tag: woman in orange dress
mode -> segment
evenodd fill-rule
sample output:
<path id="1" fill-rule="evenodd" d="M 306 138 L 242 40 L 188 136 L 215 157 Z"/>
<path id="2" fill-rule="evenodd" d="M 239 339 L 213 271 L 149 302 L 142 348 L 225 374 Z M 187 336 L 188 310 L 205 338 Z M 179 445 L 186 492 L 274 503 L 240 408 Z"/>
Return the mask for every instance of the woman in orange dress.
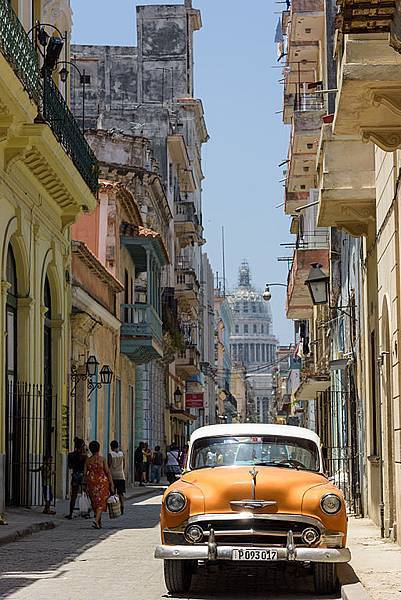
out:
<path id="1" fill-rule="evenodd" d="M 93 524 L 94 528 L 99 529 L 102 527 L 101 518 L 103 512 L 107 512 L 107 500 L 111 492 L 114 493 L 114 487 L 112 478 L 106 461 L 100 454 L 100 444 L 96 441 L 92 441 L 89 445 L 91 456 L 86 459 L 85 470 L 85 481 L 87 489 L 95 515 L 95 520 Z"/>

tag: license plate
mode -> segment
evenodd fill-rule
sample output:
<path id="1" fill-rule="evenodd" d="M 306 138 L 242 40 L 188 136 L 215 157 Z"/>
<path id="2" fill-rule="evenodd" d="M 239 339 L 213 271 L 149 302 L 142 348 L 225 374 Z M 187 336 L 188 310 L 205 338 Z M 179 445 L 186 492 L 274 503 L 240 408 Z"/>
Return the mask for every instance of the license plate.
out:
<path id="1" fill-rule="evenodd" d="M 232 556 L 232 560 L 245 561 L 269 561 L 278 560 L 278 551 L 274 549 L 256 548 L 245 548 L 241 548 L 233 549 Z"/>

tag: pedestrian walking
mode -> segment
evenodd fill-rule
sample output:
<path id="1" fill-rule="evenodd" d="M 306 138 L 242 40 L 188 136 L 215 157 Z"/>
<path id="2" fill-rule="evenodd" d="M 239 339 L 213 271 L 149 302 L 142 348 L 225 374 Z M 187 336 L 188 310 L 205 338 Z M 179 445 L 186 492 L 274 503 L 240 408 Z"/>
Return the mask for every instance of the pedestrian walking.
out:
<path id="1" fill-rule="evenodd" d="M 143 462 L 144 482 L 146 483 L 150 483 L 150 473 L 151 463 L 152 453 L 149 447 L 147 442 L 144 443 L 143 452 Z"/>
<path id="2" fill-rule="evenodd" d="M 114 440 L 110 444 L 110 452 L 108 455 L 108 465 L 113 482 L 115 491 L 119 496 L 121 507 L 121 514 L 124 514 L 124 496 L 126 492 L 125 467 L 125 457 L 123 451 L 119 447 L 118 441 Z"/>
<path id="3" fill-rule="evenodd" d="M 86 461 L 87 457 L 87 452 L 84 440 L 78 437 L 74 437 L 74 450 L 68 454 L 68 459 L 67 461 L 68 467 L 71 471 L 71 478 L 70 501 L 69 514 L 65 516 L 68 519 L 72 519 L 76 501 L 79 492 L 82 492 L 82 486 Z"/>
<path id="4" fill-rule="evenodd" d="M 139 481 L 139 486 L 144 486 L 143 459 L 143 454 L 144 442 L 140 442 L 134 453 L 135 475 L 135 481 Z"/>
<path id="5" fill-rule="evenodd" d="M 159 445 L 156 445 L 152 457 L 151 483 L 159 484 L 161 479 L 161 473 L 163 462 L 163 455 Z"/>
<path id="6" fill-rule="evenodd" d="M 166 455 L 166 474 L 168 481 L 170 485 L 176 480 L 176 475 L 179 475 L 181 472 L 179 461 L 179 450 L 176 444 L 172 443 L 169 448 Z"/>
<path id="7" fill-rule="evenodd" d="M 179 459 L 180 466 L 182 470 L 185 469 L 187 461 L 189 446 L 188 444 L 185 444 L 180 454 Z"/>
<path id="8" fill-rule="evenodd" d="M 114 494 L 114 486 L 110 471 L 104 457 L 100 455 L 100 445 L 98 441 L 91 441 L 89 445 L 91 456 L 86 459 L 84 479 L 95 515 L 95 520 L 93 524 L 94 528 L 99 529 L 102 527 L 101 518 L 103 512 L 107 512 L 107 501 L 110 494 Z"/>

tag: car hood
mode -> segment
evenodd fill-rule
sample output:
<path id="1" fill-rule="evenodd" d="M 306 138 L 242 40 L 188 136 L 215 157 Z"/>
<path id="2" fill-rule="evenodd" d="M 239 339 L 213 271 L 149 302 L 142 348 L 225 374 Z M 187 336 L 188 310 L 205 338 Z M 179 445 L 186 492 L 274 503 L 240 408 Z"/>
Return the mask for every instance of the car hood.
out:
<path id="1" fill-rule="evenodd" d="M 257 466 L 256 487 L 255 499 L 260 500 L 270 501 L 270 504 L 257 510 L 258 513 L 301 513 L 303 497 L 306 491 L 313 487 L 327 484 L 327 480 L 322 474 L 292 469 L 262 466 Z M 197 487 L 203 493 L 205 513 L 212 513 L 231 512 L 238 509 L 233 508 L 232 502 L 253 499 L 253 491 L 251 467 L 220 467 L 199 469 L 185 473 L 182 477 L 182 481 Z"/>

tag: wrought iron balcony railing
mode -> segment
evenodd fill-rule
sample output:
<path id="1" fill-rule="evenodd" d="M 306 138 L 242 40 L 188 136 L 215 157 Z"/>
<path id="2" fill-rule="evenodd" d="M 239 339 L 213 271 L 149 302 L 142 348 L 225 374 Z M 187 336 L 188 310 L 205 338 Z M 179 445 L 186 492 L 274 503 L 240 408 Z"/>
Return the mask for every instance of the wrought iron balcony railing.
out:
<path id="1" fill-rule="evenodd" d="M 22 25 L 8 0 L 0 0 L 0 50 L 7 60 L 26 90 L 30 97 L 38 104 L 40 103 L 41 91 L 41 86 L 37 56 L 34 48 Z"/>
<path id="2" fill-rule="evenodd" d="M 50 73 L 45 72 L 43 79 L 43 117 L 49 124 L 55 136 L 70 157 L 91 191 L 96 194 L 98 186 L 98 164 L 95 156 L 82 133 L 76 120 L 62 95 L 59 91 L 52 78 Z"/>
<path id="3" fill-rule="evenodd" d="M 55 136 L 73 162 L 91 191 L 96 194 L 98 187 L 98 168 L 96 159 L 67 104 L 53 81 L 50 73 L 45 73 L 41 76 L 37 54 L 31 41 L 8 0 L 0 0 L 0 51 L 14 71 L 28 94 L 37 105 L 39 114 L 50 126 Z"/>

